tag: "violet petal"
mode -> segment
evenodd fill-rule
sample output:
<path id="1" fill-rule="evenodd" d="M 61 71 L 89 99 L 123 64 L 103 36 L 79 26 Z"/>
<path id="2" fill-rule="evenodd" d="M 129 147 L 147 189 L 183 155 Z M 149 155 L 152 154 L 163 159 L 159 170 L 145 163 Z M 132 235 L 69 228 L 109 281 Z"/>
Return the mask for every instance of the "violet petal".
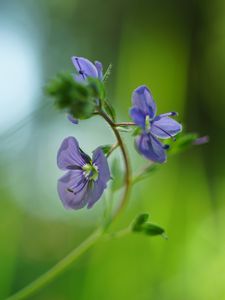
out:
<path id="1" fill-rule="evenodd" d="M 162 117 L 158 116 L 153 121 L 151 125 L 151 133 L 155 135 L 157 137 L 163 139 L 167 139 L 179 133 L 182 129 L 182 125 L 169 117 L 165 116 Z"/>
<path id="2" fill-rule="evenodd" d="M 133 106 L 139 109 L 145 115 L 149 115 L 150 119 L 152 119 L 155 117 L 156 111 L 156 105 L 151 94 L 149 89 L 144 85 L 143 86 L 139 86 L 139 87 L 135 89 L 132 95 L 132 100 Z"/>
<path id="3" fill-rule="evenodd" d="M 58 181 L 58 193 L 61 200 L 63 204 L 66 209 L 79 209 L 84 207 L 87 203 L 88 180 L 83 176 L 83 171 L 81 170 L 75 170 L 67 172 L 63 177 L 61 177 Z"/>
<path id="4" fill-rule="evenodd" d="M 162 144 L 153 136 L 151 134 L 143 133 L 143 134 L 137 137 L 136 140 L 136 145 L 138 152 L 144 156 L 146 158 L 155 162 L 162 163 L 166 161 L 166 154 Z"/>
<path id="5" fill-rule="evenodd" d="M 97 78 L 98 76 L 98 71 L 96 67 L 92 62 L 85 58 L 81 57 L 73 56 L 72 59 L 72 61 L 75 67 L 78 74 L 75 75 L 75 79 L 80 82 L 84 81 L 88 78 L 86 77 L 92 77 Z"/>
<path id="6" fill-rule="evenodd" d="M 140 109 L 136 107 L 132 107 L 129 112 L 131 117 L 136 125 L 140 126 L 143 129 L 145 129 L 145 120 L 146 116 L 145 115 Z"/>
<path id="7" fill-rule="evenodd" d="M 73 166 L 76 166 L 81 167 L 85 164 L 89 162 L 89 157 L 80 150 L 78 142 L 74 137 L 68 137 L 63 140 L 63 141 L 58 151 L 57 156 L 57 164 L 60 169 L 65 170 L 69 169 Z"/>

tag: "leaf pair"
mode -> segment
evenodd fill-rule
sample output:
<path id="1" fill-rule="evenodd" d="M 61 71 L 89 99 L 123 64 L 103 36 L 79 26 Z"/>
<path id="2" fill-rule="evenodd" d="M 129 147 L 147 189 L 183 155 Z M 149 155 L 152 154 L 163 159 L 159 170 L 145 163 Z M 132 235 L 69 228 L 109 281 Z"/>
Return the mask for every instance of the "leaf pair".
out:
<path id="1" fill-rule="evenodd" d="M 134 221 L 132 225 L 132 231 L 142 233 L 149 236 L 155 236 L 160 235 L 166 238 L 165 230 L 161 227 L 152 223 L 148 222 L 149 216 L 149 214 L 147 213 L 143 213 L 139 215 L 138 215 Z"/>

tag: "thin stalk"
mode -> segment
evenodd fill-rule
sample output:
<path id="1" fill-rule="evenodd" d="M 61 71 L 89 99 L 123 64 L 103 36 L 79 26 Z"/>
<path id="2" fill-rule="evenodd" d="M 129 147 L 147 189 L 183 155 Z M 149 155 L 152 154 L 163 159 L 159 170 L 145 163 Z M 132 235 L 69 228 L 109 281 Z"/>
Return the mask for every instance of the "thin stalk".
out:
<path id="1" fill-rule="evenodd" d="M 34 281 L 18 292 L 7 299 L 8 300 L 19 300 L 26 299 L 30 297 L 36 292 L 41 289 L 56 278 L 56 277 L 62 273 L 70 266 L 84 253 L 89 249 L 99 240 L 103 233 L 103 229 L 99 229 L 94 232 L 84 241 L 76 248 L 65 257 L 49 270 Z"/>
<path id="2" fill-rule="evenodd" d="M 119 145 L 117 141 L 115 144 L 113 144 L 106 156 L 107 158 L 111 155 L 113 151 L 119 147 Z"/>
<path id="3" fill-rule="evenodd" d="M 122 122 L 120 123 L 114 123 L 115 128 L 116 127 L 131 126 L 138 126 L 133 122 Z"/>

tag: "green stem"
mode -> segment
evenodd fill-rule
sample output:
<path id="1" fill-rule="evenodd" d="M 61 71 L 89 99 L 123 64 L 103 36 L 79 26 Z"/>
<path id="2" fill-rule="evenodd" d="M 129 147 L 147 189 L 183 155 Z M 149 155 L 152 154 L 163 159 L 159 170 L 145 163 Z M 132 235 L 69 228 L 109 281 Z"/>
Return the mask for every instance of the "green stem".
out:
<path id="1" fill-rule="evenodd" d="M 21 290 L 10 297 L 6 300 L 19 300 L 26 299 L 31 296 L 36 292 L 41 289 L 61 274 L 70 266 L 84 253 L 96 243 L 104 233 L 104 231 L 102 228 L 97 230 L 92 234 L 76 248 L 70 253 L 49 270 L 34 281 Z M 109 125 L 113 131 L 116 137 L 118 145 L 121 149 L 125 165 L 125 177 L 124 179 L 125 183 L 125 187 L 124 192 L 121 199 L 120 204 L 115 211 L 111 219 L 109 224 L 106 225 L 109 226 L 112 222 L 118 216 L 125 206 L 128 200 L 132 182 L 131 178 L 131 169 L 126 149 L 120 134 L 116 128 L 117 125 L 101 110 L 94 114 L 98 114 L 101 115 Z"/>
<path id="2" fill-rule="evenodd" d="M 111 128 L 117 140 L 117 142 L 121 150 L 124 161 L 125 167 L 125 176 L 124 180 L 125 186 L 123 195 L 119 205 L 115 211 L 112 217 L 112 222 L 120 214 L 125 207 L 129 198 L 130 190 L 131 190 L 132 180 L 131 168 L 127 151 L 120 134 L 116 127 L 119 126 L 111 120 L 102 110 L 98 110 L 98 114 L 104 118 L 104 119 L 108 124 Z"/>
<path id="3" fill-rule="evenodd" d="M 94 232 L 84 241 L 81 244 L 65 257 L 49 270 L 37 279 L 27 286 L 15 294 L 8 298 L 6 299 L 9 300 L 19 300 L 26 299 L 31 296 L 37 291 L 41 289 L 53 280 L 70 266 L 84 253 L 89 249 L 99 240 L 102 235 L 103 231 L 102 229 L 99 229 Z"/>
<path id="4" fill-rule="evenodd" d="M 131 126 L 138 126 L 133 122 L 122 122 L 120 123 L 115 123 L 114 126 L 116 127 Z"/>
<path id="5" fill-rule="evenodd" d="M 117 149 L 119 146 L 118 142 L 116 142 L 116 143 L 112 145 L 112 146 L 107 154 L 107 158 L 111 155 L 113 151 Z"/>

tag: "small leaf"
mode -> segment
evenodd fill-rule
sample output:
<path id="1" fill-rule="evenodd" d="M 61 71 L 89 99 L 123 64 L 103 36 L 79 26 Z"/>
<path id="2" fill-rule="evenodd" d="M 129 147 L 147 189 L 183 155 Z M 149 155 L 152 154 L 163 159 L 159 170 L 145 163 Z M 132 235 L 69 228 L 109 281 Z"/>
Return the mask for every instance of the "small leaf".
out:
<path id="1" fill-rule="evenodd" d="M 171 154 L 176 154 L 182 152 L 186 150 L 193 145 L 193 143 L 197 140 L 198 136 L 198 135 L 194 133 L 190 133 L 184 134 L 186 133 L 182 133 L 178 135 L 175 143 L 171 143 L 170 146 L 170 148 L 168 152 Z"/>
<path id="2" fill-rule="evenodd" d="M 147 213 L 140 213 L 142 214 L 138 215 L 132 223 L 131 226 L 131 230 L 134 232 L 139 233 L 137 232 L 142 233 L 149 236 L 155 236 L 160 235 L 167 239 L 167 237 L 163 228 L 159 226 L 149 222 L 147 222 L 149 218 L 149 214 Z"/>
<path id="3" fill-rule="evenodd" d="M 106 112 L 111 118 L 115 123 L 116 120 L 116 114 L 114 109 L 112 105 L 106 100 L 104 100 L 103 103 L 103 107 Z"/>
<path id="4" fill-rule="evenodd" d="M 103 82 L 107 81 L 107 80 L 111 73 L 112 68 L 112 64 L 110 64 L 107 69 L 103 77 Z"/>
<path id="5" fill-rule="evenodd" d="M 117 126 L 117 130 L 121 132 L 131 132 L 132 130 L 133 129 L 129 126 Z"/>
<path id="6" fill-rule="evenodd" d="M 132 231 L 142 231 L 142 225 L 147 222 L 148 218 L 149 218 L 149 214 L 147 213 L 142 213 L 136 217 L 132 225 Z"/>
<path id="7" fill-rule="evenodd" d="M 161 227 L 157 225 L 150 223 L 146 223 L 142 226 L 143 230 L 142 230 L 146 235 L 153 236 L 161 235 L 165 234 L 165 230 Z"/>
<path id="8" fill-rule="evenodd" d="M 109 145 L 104 145 L 100 146 L 103 151 L 105 155 L 107 155 L 111 149 L 113 145 L 107 144 Z"/>
<path id="9" fill-rule="evenodd" d="M 115 158 L 112 162 L 111 170 L 112 178 L 113 179 L 111 185 L 112 192 L 113 191 L 115 191 L 119 189 L 123 186 L 123 172 L 121 168 L 121 164 L 119 159 Z"/>

